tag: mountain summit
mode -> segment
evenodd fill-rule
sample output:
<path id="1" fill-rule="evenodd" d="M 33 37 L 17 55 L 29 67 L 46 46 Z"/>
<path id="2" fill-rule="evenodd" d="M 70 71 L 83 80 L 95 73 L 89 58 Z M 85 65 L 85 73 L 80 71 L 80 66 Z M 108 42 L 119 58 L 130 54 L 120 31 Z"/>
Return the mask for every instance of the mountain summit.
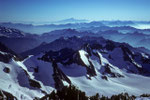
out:
<path id="1" fill-rule="evenodd" d="M 88 22 L 88 20 L 82 19 L 68 18 L 70 19 L 66 19 L 54 22 L 55 23 L 63 24 L 70 23 L 84 23 Z"/>

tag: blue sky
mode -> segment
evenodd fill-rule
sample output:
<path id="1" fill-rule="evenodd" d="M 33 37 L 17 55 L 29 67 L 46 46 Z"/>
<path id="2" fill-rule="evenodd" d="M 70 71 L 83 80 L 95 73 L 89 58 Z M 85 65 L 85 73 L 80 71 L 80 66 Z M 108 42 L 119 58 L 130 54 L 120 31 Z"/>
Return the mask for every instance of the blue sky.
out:
<path id="1" fill-rule="evenodd" d="M 40 22 L 55 21 L 70 18 L 82 19 L 93 20 L 143 20 L 150 21 L 150 0 L 0 0 L 0 21 L 3 22 L 7 21 L 22 22 L 32 22 L 30 21 L 36 22 Z"/>

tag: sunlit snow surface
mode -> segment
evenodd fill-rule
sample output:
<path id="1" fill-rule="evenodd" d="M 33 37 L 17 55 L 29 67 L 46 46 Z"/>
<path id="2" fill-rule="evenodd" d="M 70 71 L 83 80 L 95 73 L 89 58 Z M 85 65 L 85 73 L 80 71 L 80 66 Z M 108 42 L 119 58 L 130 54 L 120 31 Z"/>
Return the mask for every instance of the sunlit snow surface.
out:
<path id="1" fill-rule="evenodd" d="M 0 81 L 0 89 L 4 90 L 10 93 L 15 96 L 19 99 L 22 100 L 20 99 L 30 100 L 34 98 L 34 97 L 38 95 L 39 96 L 43 96 L 43 95 L 40 91 L 36 90 L 31 90 L 33 89 L 28 88 L 29 86 L 27 82 L 27 78 L 26 75 L 23 75 L 23 71 L 21 67 L 21 63 L 18 63 L 12 60 L 9 64 L 4 63 L 0 62 L 0 78 L 1 76 Z M 6 67 L 10 69 L 10 73 L 6 73 L 2 70 Z M 19 85 L 19 81 L 21 81 L 21 83 L 23 86 L 27 86 L 25 87 L 23 87 Z M 21 80 L 18 80 L 19 79 Z"/>
<path id="2" fill-rule="evenodd" d="M 0 62 L 0 89 L 1 89 L 10 93 L 15 96 L 20 100 L 34 100 L 32 99 L 36 97 L 40 97 L 44 96 L 44 95 L 41 90 L 45 91 L 49 93 L 54 89 L 53 86 L 55 84 L 53 84 L 50 86 L 44 84 L 44 82 L 42 84 L 42 81 L 44 81 L 47 82 L 45 78 L 49 78 L 48 81 L 53 83 L 54 82 L 49 80 L 52 80 L 51 74 L 51 69 L 49 71 L 48 69 L 50 65 L 51 64 L 41 61 L 34 62 L 33 57 L 31 56 L 28 58 L 24 60 L 26 61 L 20 62 L 15 61 L 12 59 L 8 64 L 6 63 Z M 31 80 L 32 79 L 33 79 L 39 82 L 42 88 L 40 89 L 31 87 L 29 84 L 28 78 L 24 71 L 25 70 L 27 72 Z M 32 65 L 32 64 L 36 66 L 41 66 L 39 73 L 40 73 L 39 76 L 37 76 L 28 68 L 33 66 Z M 5 67 L 9 68 L 10 69 L 10 73 L 6 73 L 3 71 Z M 47 69 L 41 68 L 42 66 L 45 66 L 46 68 Z M 39 77 L 41 80 L 36 79 L 36 77 Z M 28 64 L 26 67 L 26 63 L 28 63 Z M 43 77 L 47 75 L 47 77 Z M 44 73 L 46 74 L 43 74 Z"/>
<path id="3" fill-rule="evenodd" d="M 86 64 L 88 67 L 90 65 L 88 60 L 86 56 L 89 54 L 85 51 L 83 50 L 81 50 L 79 51 L 80 55 L 81 58 L 85 65 Z"/>
<path id="4" fill-rule="evenodd" d="M 76 86 L 83 91 L 85 91 L 88 96 L 95 95 L 97 92 L 101 95 L 110 96 L 114 94 L 118 94 L 124 92 L 138 96 L 144 93 L 150 93 L 150 88 L 149 86 L 150 82 L 150 78 L 136 74 L 127 73 L 126 71 L 122 70 L 115 66 L 121 65 L 118 62 L 114 60 L 112 64 L 111 60 L 108 61 L 107 55 L 101 53 L 97 51 L 94 52 L 98 52 L 98 53 L 102 60 L 102 65 L 98 63 L 98 59 L 94 56 L 92 55 L 89 59 L 94 66 L 97 76 L 91 77 L 91 79 L 88 79 L 87 76 L 86 68 L 82 66 L 75 64 L 76 63 L 69 65 L 65 66 L 59 63 L 58 62 L 58 67 L 62 70 L 67 77 L 71 80 L 72 84 Z M 12 94 L 18 98 L 20 100 L 30 100 L 34 98 L 35 97 L 41 97 L 45 95 L 40 91 L 42 90 L 48 93 L 50 93 L 53 89 L 54 91 L 54 82 L 52 74 L 53 74 L 53 70 L 52 65 L 50 62 L 46 62 L 39 60 L 36 58 L 41 57 L 41 55 L 37 56 L 31 56 L 27 58 L 23 61 L 22 62 L 18 62 L 13 60 L 9 63 L 8 64 L 1 62 L 0 63 L 0 89 L 4 90 Z M 101 73 L 103 66 L 101 66 L 107 64 L 105 63 L 109 63 L 112 67 L 111 71 L 114 72 L 118 73 L 124 76 L 125 77 L 118 77 L 116 78 L 108 77 L 108 81 L 101 78 L 102 74 Z M 25 70 L 28 74 L 30 78 L 35 80 L 39 82 L 42 88 L 41 89 L 35 88 L 31 88 L 29 85 L 28 80 L 27 82 L 28 78 L 24 73 L 23 75 L 23 70 Z M 121 52 L 122 51 L 118 48 L 117 48 L 110 54 L 121 61 L 119 62 L 123 62 L 123 59 L 120 59 L 123 55 L 117 55 L 117 52 Z M 83 50 L 81 51 L 80 52 L 81 58 L 84 63 L 88 65 L 89 63 L 87 56 L 84 56 L 88 54 Z M 2 70 L 6 67 L 10 68 L 10 73 L 6 73 Z M 38 66 L 39 70 L 38 74 L 34 72 L 33 68 Z M 64 85 L 68 85 L 67 81 L 63 81 Z M 126 65 L 126 63 L 123 64 Z M 138 97 L 137 100 L 139 100 Z M 142 99 L 145 100 L 147 99 Z"/>
<path id="5" fill-rule="evenodd" d="M 150 100 L 150 97 L 138 97 L 134 100 Z"/>

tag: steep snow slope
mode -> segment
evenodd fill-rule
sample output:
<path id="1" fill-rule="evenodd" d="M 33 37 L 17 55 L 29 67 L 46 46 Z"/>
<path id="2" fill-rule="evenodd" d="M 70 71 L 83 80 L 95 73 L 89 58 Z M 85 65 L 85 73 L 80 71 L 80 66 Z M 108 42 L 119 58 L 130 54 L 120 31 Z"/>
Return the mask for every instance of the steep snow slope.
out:
<path id="1" fill-rule="evenodd" d="M 89 54 L 85 51 L 83 50 L 81 50 L 79 51 L 80 55 L 81 58 L 85 65 L 86 64 L 87 66 L 91 66 L 90 65 L 86 56 L 87 55 Z"/>
<path id="2" fill-rule="evenodd" d="M 23 63 L 25 66 L 26 70 L 30 73 L 32 73 L 32 75 L 34 78 L 35 79 L 41 82 L 46 88 L 45 87 L 46 91 L 50 92 L 48 91 L 51 91 L 53 88 L 54 90 L 54 81 L 52 76 L 53 72 L 53 68 L 51 67 L 52 65 L 51 63 L 45 62 L 41 60 L 39 60 L 37 59 L 41 56 L 40 55 L 38 56 L 31 56 L 23 61 Z"/>
<path id="3" fill-rule="evenodd" d="M 127 46 L 127 45 L 115 43 L 111 41 L 108 41 L 101 44 L 96 42 L 88 43 L 84 45 L 79 49 L 77 50 L 66 48 L 56 51 L 50 51 L 43 54 L 40 54 L 36 56 L 30 56 L 22 61 L 17 61 L 15 55 L 6 49 L 0 49 L 0 54 L 2 55 L 0 61 L 0 90 L 2 90 L 12 94 L 14 96 L 20 100 L 30 100 L 36 97 L 40 98 L 55 89 L 61 89 L 65 85 L 73 84 L 78 87 L 82 90 L 86 92 L 87 95 L 94 95 L 97 93 L 102 94 L 106 96 L 110 96 L 114 94 L 118 94 L 122 92 L 126 92 L 130 94 L 139 95 L 146 93 L 150 94 L 150 87 L 149 89 L 150 79 L 150 56 L 142 52 L 138 52 L 134 49 Z M 7 62 L 4 62 L 6 58 L 7 58 Z"/>
<path id="4" fill-rule="evenodd" d="M 73 77 L 69 75 L 68 76 L 72 82 L 72 84 L 76 85 L 80 89 L 84 91 L 86 91 L 87 95 L 93 95 L 97 93 L 99 93 L 107 96 L 111 96 L 113 94 L 117 94 L 123 92 L 129 92 L 127 93 L 131 94 L 139 95 L 145 92 L 150 93 L 149 89 L 148 89 L 150 82 L 150 78 L 138 75 L 132 74 L 127 73 L 118 69 L 117 67 L 113 66 L 114 70 L 110 70 L 114 73 L 118 73 L 124 76 L 125 77 L 118 77 L 116 78 L 107 76 L 107 80 L 103 79 L 101 71 L 103 66 L 99 65 L 98 67 L 98 63 L 96 66 L 97 61 L 93 60 L 92 63 L 95 63 L 95 65 L 93 64 L 95 68 L 97 76 L 91 77 L 90 81 L 86 76 L 88 74 L 85 74 L 79 77 Z M 102 62 L 105 63 L 105 61 L 108 62 L 105 58 L 101 58 L 103 59 Z M 138 84 L 136 83 L 141 83 L 139 82 L 146 82 L 146 84 Z M 64 68 L 65 70 L 65 66 L 61 66 L 62 71 Z M 68 70 L 63 73 L 67 74 L 65 72 L 69 72 L 70 70 L 68 68 Z M 73 71 L 71 71 L 71 72 L 75 72 Z M 70 66 L 72 66 L 71 64 Z"/>
<path id="5" fill-rule="evenodd" d="M 73 63 L 69 65 L 64 65 L 60 63 L 57 64 L 59 69 L 68 77 L 71 82 L 71 84 L 73 84 L 81 89 L 87 93 L 87 95 L 94 95 L 95 93 L 99 93 L 107 96 L 111 96 L 113 94 L 117 94 L 123 92 L 127 92 L 131 94 L 138 95 L 145 93 L 150 93 L 150 89 L 148 88 L 150 83 L 150 78 L 136 74 L 130 73 L 128 73 L 117 68 L 116 66 L 112 65 L 111 72 L 113 73 L 117 73 L 117 75 L 121 75 L 123 77 L 112 77 L 111 74 L 106 72 L 104 67 L 103 65 L 111 63 L 105 58 L 103 56 L 100 52 L 99 54 L 101 57 L 102 64 L 100 64 L 98 58 L 91 57 L 90 60 L 92 63 L 96 72 L 96 76 L 91 76 L 87 74 L 87 70 L 85 66 L 80 65 Z M 12 60 L 7 64 L 7 63 L 0 62 L 0 76 L 4 77 L 0 78 L 0 89 L 4 90 L 12 94 L 18 98 L 18 99 L 22 99 L 29 100 L 34 98 L 35 97 L 41 97 L 45 94 L 41 90 L 46 91 L 44 92 L 50 93 L 55 87 L 55 81 L 53 76 L 54 72 L 53 67 L 51 62 L 46 62 L 36 59 L 40 57 L 40 56 L 34 57 L 36 56 L 30 56 L 30 57 L 21 62 Z M 30 86 L 29 81 L 27 80 L 32 79 L 37 81 L 41 85 L 41 89 Z M 70 84 L 65 79 L 61 79 L 63 80 L 63 84 L 66 85 Z M 9 68 L 10 72 L 8 73 L 4 72 L 5 67 Z M 28 73 L 29 77 L 26 75 L 24 71 Z M 84 60 L 86 59 L 82 59 L 82 61 Z M 103 77 L 105 76 L 106 78 Z M 145 83 L 140 83 L 143 82 Z"/>
<path id="6" fill-rule="evenodd" d="M 0 89 L 1 89 L 10 93 L 19 99 L 26 99 L 30 100 L 36 96 L 40 96 L 39 97 L 43 96 L 43 95 L 40 89 L 37 89 L 30 86 L 29 82 L 29 78 L 26 74 L 26 72 L 22 69 L 20 64 L 19 64 L 13 60 L 8 63 L 8 64 L 0 62 L 0 77 L 1 75 L 0 82 Z M 10 72 L 5 72 L 6 68 L 10 70 Z"/>
<path id="7" fill-rule="evenodd" d="M 149 86 L 150 82 L 150 78 L 141 75 L 130 73 L 128 73 L 119 69 L 115 66 L 112 65 L 112 67 L 111 72 L 120 74 L 123 77 L 112 77 L 111 74 L 105 72 L 103 66 L 101 66 L 109 63 L 110 64 L 108 60 L 106 58 L 102 57 L 102 54 L 100 53 L 102 61 L 103 64 L 99 64 L 99 60 L 93 57 L 91 60 L 95 68 L 96 72 L 97 75 L 95 76 L 90 77 L 87 73 L 86 67 L 73 63 L 69 65 L 64 65 L 60 63 L 57 64 L 59 69 L 70 79 L 71 83 L 78 87 L 87 93 L 87 95 L 94 95 L 95 93 L 99 93 L 104 95 L 109 96 L 123 92 L 127 92 L 130 94 L 139 95 L 145 93 L 150 93 Z M 53 68 L 52 63 L 45 62 L 37 60 L 39 57 L 32 56 L 24 61 L 25 65 L 28 66 L 29 66 L 30 63 L 30 66 L 39 66 L 39 71 L 36 75 L 35 73 L 34 76 L 35 80 L 37 75 L 39 79 L 36 80 L 42 81 L 40 82 L 42 83 L 48 83 L 44 85 L 50 88 L 51 87 L 55 87 L 54 84 L 53 73 Z M 69 84 L 66 80 L 62 79 L 65 86 Z M 28 71 L 30 70 L 30 72 L 34 72 L 35 71 L 29 68 Z M 103 76 L 106 76 L 107 78 L 108 79 L 104 79 Z M 142 83 L 140 82 L 144 82 L 144 84 Z M 44 63 L 41 65 L 39 64 Z M 105 74 L 101 73 L 104 72 Z"/>
<path id="8" fill-rule="evenodd" d="M 24 65 L 24 63 L 26 60 L 26 59 L 23 61 L 19 61 L 19 60 L 18 56 L 14 54 L 14 52 L 7 48 L 7 47 L 0 43 L 0 90 L 7 92 L 11 94 L 15 97 L 20 100 L 31 100 L 36 97 L 40 97 L 44 96 L 47 91 L 48 93 L 53 89 L 51 88 L 47 88 L 39 81 L 35 79 L 33 73 L 28 71 L 27 68 L 28 67 Z M 46 62 L 43 66 L 47 64 Z M 30 58 L 29 56 L 28 60 Z M 49 90 L 46 90 L 47 89 Z"/>
<path id="9" fill-rule="evenodd" d="M 143 64 L 141 71 L 139 68 L 135 63 L 135 62 L 139 61 L 138 63 L 141 63 L 138 57 L 144 54 L 139 54 L 137 57 L 132 57 L 135 58 L 130 61 L 124 59 L 129 56 L 132 54 L 128 54 L 128 56 L 127 55 L 127 51 L 130 52 L 124 47 L 118 47 L 111 51 L 111 50 L 105 51 L 107 50 L 91 50 L 89 53 L 89 49 L 82 49 L 77 52 L 79 53 L 76 52 L 66 59 L 58 59 L 63 55 L 62 52 L 51 52 L 48 53 L 42 57 L 42 60 L 47 61 L 51 63 L 54 63 L 54 61 L 50 59 L 55 58 L 55 64 L 57 61 L 57 67 L 62 70 L 63 73 L 68 77 L 72 84 L 76 85 L 80 89 L 84 91 L 89 95 L 94 95 L 95 93 L 99 93 L 104 95 L 109 96 L 123 92 L 127 92 L 130 94 L 139 95 L 145 93 L 150 93 L 149 86 L 150 82 L 150 78 L 143 75 L 142 70 L 143 72 Z M 65 80 L 63 79 L 59 79 L 64 82 Z M 59 56 L 56 54 L 59 53 Z M 66 52 L 68 52 L 67 49 Z M 66 55 L 67 56 L 70 54 Z M 140 83 L 143 82 L 145 83 Z"/>

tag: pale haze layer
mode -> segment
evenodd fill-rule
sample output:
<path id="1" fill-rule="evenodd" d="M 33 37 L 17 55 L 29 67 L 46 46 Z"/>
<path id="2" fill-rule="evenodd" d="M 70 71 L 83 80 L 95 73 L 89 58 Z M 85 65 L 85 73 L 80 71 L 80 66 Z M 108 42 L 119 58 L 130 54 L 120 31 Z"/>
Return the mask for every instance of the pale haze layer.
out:
<path id="1" fill-rule="evenodd" d="M 150 6 L 150 0 L 0 0 L 0 21 L 3 22 L 9 22 L 7 21 L 16 22 L 45 22 L 49 21 L 49 22 L 70 18 L 82 19 L 91 20 L 136 20 L 149 21 L 150 19 L 150 12 L 149 14 Z"/>

